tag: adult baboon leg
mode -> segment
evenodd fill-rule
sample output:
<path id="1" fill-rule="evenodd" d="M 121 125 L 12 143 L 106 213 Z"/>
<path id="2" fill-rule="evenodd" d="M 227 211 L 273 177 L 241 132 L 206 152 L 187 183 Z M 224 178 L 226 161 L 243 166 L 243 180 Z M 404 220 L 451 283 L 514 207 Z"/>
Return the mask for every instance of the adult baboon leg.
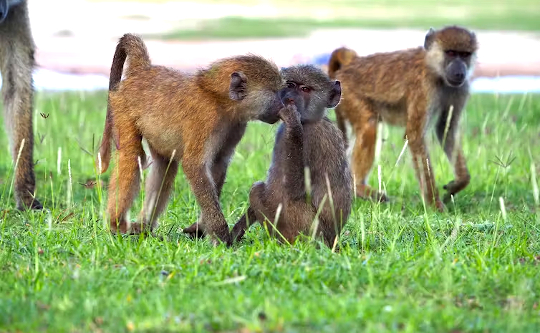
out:
<path id="1" fill-rule="evenodd" d="M 359 119 L 354 122 L 355 128 L 356 138 L 352 156 L 352 168 L 353 174 L 356 180 L 356 194 L 358 197 L 380 201 L 387 201 L 387 197 L 383 194 L 372 188 L 367 183 L 369 174 L 374 163 L 378 121 L 377 116 L 371 109 L 370 105 L 363 101 L 360 106 Z"/>
<path id="2" fill-rule="evenodd" d="M 219 200 L 213 179 L 211 177 L 211 173 L 208 167 L 201 162 L 202 158 L 184 153 L 186 154 L 182 163 L 184 172 L 189 182 L 201 210 L 200 223 L 204 232 L 213 236 L 215 241 L 218 239 L 228 245 L 231 245 L 231 237 L 227 223 L 221 210 Z M 183 231 L 189 233 L 189 231 Z"/>
<path id="3" fill-rule="evenodd" d="M 423 197 L 428 205 L 434 205 L 439 211 L 443 211 L 445 207 L 439 197 L 438 190 L 435 181 L 434 171 L 432 167 L 424 136 L 424 131 L 425 119 L 414 119 L 412 122 L 409 118 L 407 126 L 407 137 L 409 141 L 409 145 L 412 155 L 413 164 L 416 176 L 419 182 Z M 409 112 L 409 114 L 422 114 L 419 112 Z"/>
<path id="4" fill-rule="evenodd" d="M 348 141 L 346 123 L 345 125 L 346 120 L 343 115 L 344 111 L 343 109 L 347 106 L 344 105 L 339 105 L 333 110 L 335 110 L 336 122 L 336 124 L 338 128 L 341 132 L 343 137 L 345 148 L 346 149 L 347 149 L 349 144 Z"/>
<path id="5" fill-rule="evenodd" d="M 214 162 L 211 168 L 211 172 L 215 185 L 218 198 L 221 196 L 221 192 L 225 181 L 227 171 L 231 158 L 234 153 L 235 148 L 241 139 L 245 132 L 246 128 L 246 124 L 238 124 L 231 129 L 229 133 L 224 142 L 228 143 L 219 152 L 214 159 Z"/>
<path id="6" fill-rule="evenodd" d="M 216 154 L 210 170 L 214 182 L 218 198 L 220 198 L 227 172 L 228 167 L 235 148 L 245 132 L 246 124 L 238 124 L 231 129 L 224 142 L 228 143 Z M 200 215 L 197 221 L 182 231 L 189 234 L 193 237 L 197 237 L 202 238 L 206 236 L 206 232 L 201 224 L 202 215 Z"/>
<path id="7" fill-rule="evenodd" d="M 444 197 L 444 201 L 449 201 L 452 195 L 454 195 L 464 189 L 470 183 L 470 175 L 466 164 L 466 160 L 463 153 L 462 147 L 459 141 L 458 134 L 459 119 L 463 105 L 452 106 L 452 113 L 449 108 L 443 111 L 437 123 L 436 128 L 437 137 L 441 144 L 449 161 L 453 166 L 453 170 L 455 179 L 443 187 L 447 192 Z"/>
<path id="8" fill-rule="evenodd" d="M 170 196 L 178 170 L 178 162 L 169 158 L 165 158 L 153 152 L 152 154 L 153 162 L 150 169 L 150 172 L 146 180 L 145 189 L 146 194 L 143 208 L 138 225 L 132 224 L 132 230 L 138 227 L 145 232 L 152 232 L 157 226 L 157 221 L 166 206 Z"/>
<path id="9" fill-rule="evenodd" d="M 16 166 L 14 181 L 14 191 L 18 209 L 30 208 L 35 209 L 43 209 L 42 205 L 35 197 L 35 180 L 33 154 L 33 125 L 32 121 L 33 101 L 33 89 L 32 72 L 34 65 L 34 45 L 28 21 L 26 3 L 11 7 L 8 17 L 0 26 L 0 56 L 2 79 L 3 79 L 2 94 L 4 102 L 4 113 L 5 123 L 10 141 L 11 153 Z"/>
<path id="10" fill-rule="evenodd" d="M 118 129 L 121 140 L 118 152 L 118 159 L 116 164 L 111 171 L 111 177 L 108 194 L 108 214 L 110 218 L 110 224 L 111 232 L 116 233 L 119 229 L 121 233 L 128 233 L 130 225 L 127 220 L 129 210 L 140 188 L 140 172 L 137 158 L 139 155 L 144 162 L 145 154 L 141 142 L 142 138 L 137 131 L 134 125 L 126 121 L 119 121 L 122 126 Z M 138 233 L 140 228 L 135 223 L 135 229 L 130 233 Z"/>

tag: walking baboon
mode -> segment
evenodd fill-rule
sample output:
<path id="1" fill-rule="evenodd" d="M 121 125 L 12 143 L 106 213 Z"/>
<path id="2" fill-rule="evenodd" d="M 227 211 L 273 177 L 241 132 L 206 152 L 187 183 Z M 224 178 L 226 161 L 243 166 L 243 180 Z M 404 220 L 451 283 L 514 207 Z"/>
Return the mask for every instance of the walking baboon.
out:
<path id="1" fill-rule="evenodd" d="M 152 65 L 144 42 L 137 36 L 126 34 L 119 41 L 113 60 L 111 69 L 107 115 L 100 153 L 102 160 L 102 172 L 107 170 L 111 154 L 111 139 L 115 141 L 119 153 L 117 169 L 113 170 L 109 189 L 108 212 L 112 231 L 138 233 L 144 230 L 152 231 L 156 226 L 158 217 L 165 209 L 180 162 L 201 210 L 201 227 L 211 234 L 214 239 L 230 244 L 231 240 L 229 229 L 220 207 L 219 199 L 230 159 L 236 146 L 244 134 L 248 121 L 258 119 L 272 124 L 279 120 L 278 113 L 283 106 L 277 93 L 284 84 L 276 65 L 258 56 L 250 55 L 222 59 L 193 75 L 188 75 L 160 66 Z M 145 187 L 146 196 L 139 222 L 130 224 L 127 219 L 127 213 L 138 190 L 140 181 L 138 156 L 144 165 L 145 155 L 141 141 L 145 137 L 154 160 Z M 125 71 L 125 79 L 120 82 L 126 57 L 129 64 Z"/>
<path id="2" fill-rule="evenodd" d="M 453 163 L 455 179 L 444 187 L 447 191 L 445 201 L 469 185 L 470 177 L 458 136 L 458 131 L 460 116 L 469 96 L 469 81 L 473 71 L 477 48 L 477 41 L 474 33 L 458 26 L 450 26 L 437 31 L 430 29 L 425 37 L 424 47 L 360 57 L 351 50 L 344 48 L 337 49 L 333 52 L 329 61 L 329 76 L 342 81 L 344 98 L 335 110 L 338 124 L 346 141 L 345 121 L 349 121 L 356 135 L 352 158 L 352 169 L 357 182 L 356 193 L 359 197 L 386 200 L 386 196 L 368 186 L 368 176 L 374 160 L 377 125 L 379 121 L 405 127 L 406 136 L 413 158 L 414 167 L 422 192 L 427 203 L 435 205 L 438 210 L 444 210 L 444 204 L 439 198 L 425 140 L 425 135 L 431 122 L 435 120 L 435 131 L 449 160 Z"/>
<path id="3" fill-rule="evenodd" d="M 33 87 L 32 72 L 34 65 L 34 44 L 29 23 L 26 0 L 0 0 L 0 69 L 2 76 L 2 90 L 5 124 L 9 139 L 11 154 L 16 166 L 14 178 L 14 192 L 18 209 L 30 208 L 35 209 L 42 209 L 42 205 L 35 197 L 35 182 L 33 152 L 33 125 L 32 121 L 33 101 Z"/>
<path id="4" fill-rule="evenodd" d="M 326 108 L 333 108 L 339 103 L 341 95 L 340 81 L 333 81 L 318 68 L 308 65 L 302 65 L 282 69 L 282 75 L 288 86 L 279 92 L 283 102 L 286 106 L 278 113 L 283 121 L 277 132 L 272 161 L 266 182 L 256 182 L 252 187 L 249 197 L 250 207 L 233 228 L 233 240 L 241 239 L 250 223 L 268 221 L 273 225 L 266 224 L 269 231 L 276 236 L 292 243 L 298 235 L 313 232 L 313 227 L 317 228 L 315 234 L 321 237 L 329 247 L 333 246 L 350 214 L 353 195 L 352 178 L 345 152 L 344 142 L 339 131 L 325 115 Z M 309 169 L 309 184 L 305 183 L 305 168 Z M 278 206 L 282 206 L 277 217 Z"/>

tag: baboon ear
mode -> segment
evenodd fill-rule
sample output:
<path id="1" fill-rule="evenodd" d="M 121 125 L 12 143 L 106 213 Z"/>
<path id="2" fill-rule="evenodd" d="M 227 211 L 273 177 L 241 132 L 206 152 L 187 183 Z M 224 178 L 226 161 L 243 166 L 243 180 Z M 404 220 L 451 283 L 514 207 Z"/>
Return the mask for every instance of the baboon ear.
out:
<path id="1" fill-rule="evenodd" d="M 234 72 L 231 74 L 231 78 L 229 90 L 229 95 L 230 99 L 237 101 L 243 100 L 247 95 L 247 77 L 241 72 Z"/>
<path id="2" fill-rule="evenodd" d="M 431 27 L 426 34 L 424 44 L 424 49 L 428 50 L 432 43 L 434 38 L 435 32 L 434 28 Z"/>
<path id="3" fill-rule="evenodd" d="M 333 108 L 337 106 L 341 98 L 341 86 L 340 81 L 336 80 L 332 89 L 330 93 L 329 100 L 328 98 L 327 108 Z"/>

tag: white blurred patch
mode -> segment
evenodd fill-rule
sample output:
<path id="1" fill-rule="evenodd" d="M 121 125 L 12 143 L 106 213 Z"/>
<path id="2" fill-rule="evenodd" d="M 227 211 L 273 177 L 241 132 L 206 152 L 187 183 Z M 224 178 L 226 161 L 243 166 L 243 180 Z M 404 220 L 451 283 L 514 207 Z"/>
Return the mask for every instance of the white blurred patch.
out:
<path id="1" fill-rule="evenodd" d="M 540 77 L 526 76 L 502 76 L 504 77 L 488 78 L 478 78 L 473 81 L 471 86 L 472 92 L 493 93 L 525 93 L 540 92 Z"/>
<path id="2" fill-rule="evenodd" d="M 108 90 L 108 77 L 102 75 L 90 74 L 78 75 L 61 73 L 45 69 L 36 69 L 33 74 L 34 84 L 35 89 L 39 91 L 80 91 L 84 90 L 88 91 L 103 90 Z M 3 85 L 0 79 L 0 87 Z"/>
<path id="3" fill-rule="evenodd" d="M 36 69 L 34 72 L 34 85 L 37 90 L 56 91 L 103 90 L 108 90 L 108 77 L 103 75 L 91 74 L 82 75 L 61 73 L 45 69 Z M 525 93 L 540 92 L 540 77 L 530 76 L 502 76 L 504 77 L 488 78 L 483 77 L 474 79 L 471 86 L 472 92 L 491 93 Z M 0 87 L 2 86 L 0 79 Z"/>

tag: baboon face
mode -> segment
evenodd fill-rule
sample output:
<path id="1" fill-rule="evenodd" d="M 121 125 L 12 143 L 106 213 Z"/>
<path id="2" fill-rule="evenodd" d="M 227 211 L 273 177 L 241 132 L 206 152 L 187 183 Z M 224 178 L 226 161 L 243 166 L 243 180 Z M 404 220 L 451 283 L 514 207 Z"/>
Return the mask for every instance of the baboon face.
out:
<path id="1" fill-rule="evenodd" d="M 459 87 L 463 85 L 467 77 L 468 68 L 470 67 L 471 52 L 464 51 L 450 50 L 445 50 L 445 67 L 444 65 L 445 71 L 446 82 L 451 86 L 455 87 Z"/>
<path id="2" fill-rule="evenodd" d="M 452 87 L 460 87 L 468 80 L 471 73 L 477 47 L 477 43 L 475 34 L 463 28 L 455 26 L 450 26 L 437 31 L 430 29 L 426 35 L 424 45 L 425 50 L 426 48 L 428 62 L 433 69 L 443 77 L 446 84 Z"/>
<path id="3" fill-rule="evenodd" d="M 287 86 L 279 91 L 279 95 L 282 103 L 286 104 L 294 102 L 301 117 L 302 122 L 315 121 L 320 120 L 324 115 L 326 108 L 333 108 L 339 103 L 341 95 L 341 86 L 339 81 L 331 81 L 328 76 L 319 69 L 312 66 L 296 66 L 282 69 L 282 75 L 286 81 Z"/>
<path id="4" fill-rule="evenodd" d="M 278 115 L 280 110 L 284 106 L 278 95 L 278 86 L 274 87 L 268 84 L 253 86 L 248 88 L 248 78 L 243 72 L 233 72 L 231 75 L 231 79 L 229 91 L 229 97 L 233 100 L 240 101 L 253 112 L 252 114 L 253 118 L 270 124 L 274 124 L 280 119 Z"/>
<path id="5" fill-rule="evenodd" d="M 277 92 L 269 91 L 264 93 L 265 97 L 264 98 L 267 102 L 263 103 L 264 105 L 261 112 L 258 117 L 259 120 L 267 123 L 272 124 L 276 123 L 280 119 L 278 113 L 284 106 L 281 99 L 279 97 Z"/>

